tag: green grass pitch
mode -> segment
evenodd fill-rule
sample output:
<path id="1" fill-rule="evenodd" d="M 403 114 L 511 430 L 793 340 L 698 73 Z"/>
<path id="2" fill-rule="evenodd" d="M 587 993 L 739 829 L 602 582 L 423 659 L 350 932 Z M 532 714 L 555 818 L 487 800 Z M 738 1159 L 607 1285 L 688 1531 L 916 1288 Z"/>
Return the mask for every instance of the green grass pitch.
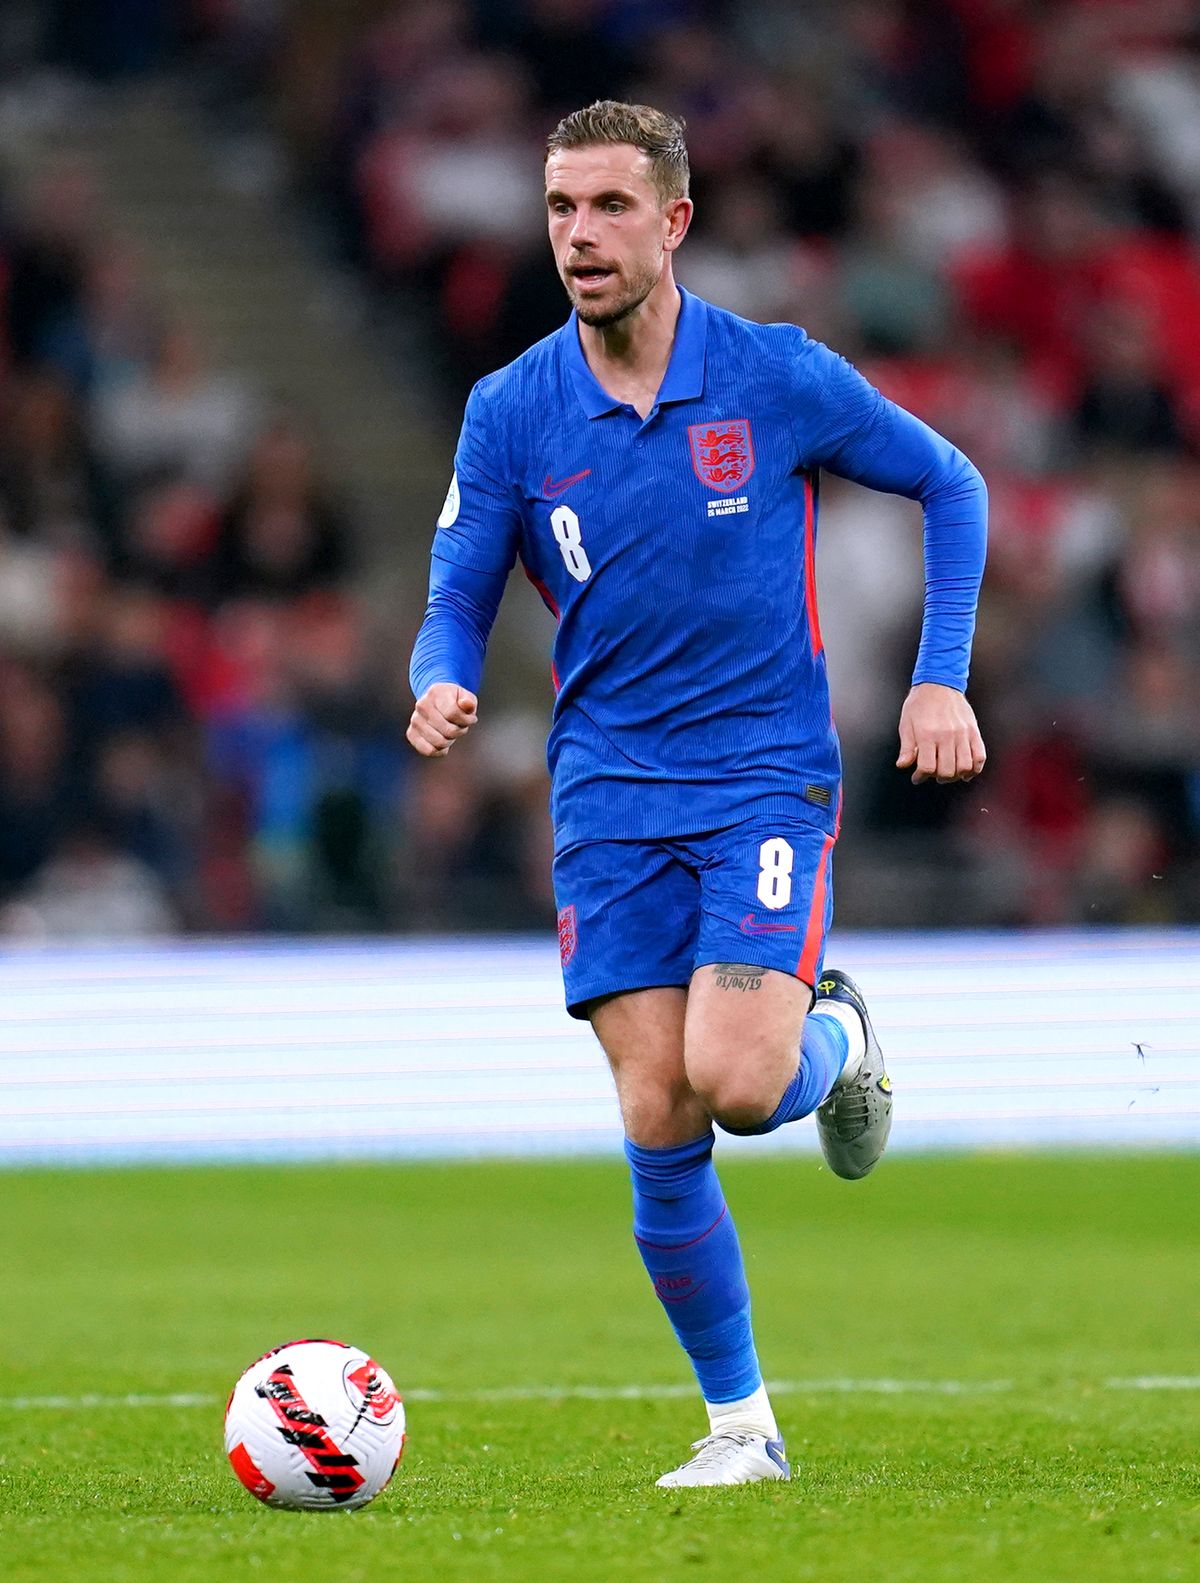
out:
<path id="1" fill-rule="evenodd" d="M 865 1184 L 838 1183 L 809 1156 L 729 1161 L 723 1172 L 747 1250 L 765 1369 L 795 1387 L 776 1396 L 795 1471 L 794 1482 L 723 1491 L 661 1492 L 652 1483 L 703 1429 L 691 1397 L 604 1398 L 604 1388 L 684 1385 L 689 1377 L 630 1245 L 625 1176 L 620 1162 L 42 1172 L 0 1174 L 0 1574 L 6 1583 L 231 1583 L 257 1578 L 351 1580 L 664 1580 L 750 1576 L 830 1583 L 1134 1583 L 1200 1579 L 1200 1390 L 1133 1387 L 1134 1377 L 1200 1375 L 1200 1154 L 892 1158 Z M 233 1480 L 219 1447 L 223 1399 L 238 1372 L 272 1343 L 322 1333 L 366 1346 L 411 1390 L 409 1453 L 389 1491 L 362 1514 L 298 1515 L 262 1509 Z M 596 1397 L 487 1400 L 498 1387 L 601 1387 Z M 123 1396 L 200 1393 L 203 1405 L 111 1405 Z"/>

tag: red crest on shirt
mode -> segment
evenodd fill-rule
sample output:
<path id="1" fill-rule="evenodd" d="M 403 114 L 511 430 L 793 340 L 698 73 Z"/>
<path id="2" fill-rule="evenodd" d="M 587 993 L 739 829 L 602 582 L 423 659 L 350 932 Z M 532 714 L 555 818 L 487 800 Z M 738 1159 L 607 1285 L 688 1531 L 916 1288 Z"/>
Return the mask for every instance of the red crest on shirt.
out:
<path id="1" fill-rule="evenodd" d="M 558 931 L 561 963 L 564 967 L 573 959 L 577 946 L 576 909 L 574 905 L 570 905 L 558 911 Z"/>
<path id="2" fill-rule="evenodd" d="M 694 471 L 706 488 L 729 494 L 742 486 L 754 471 L 755 461 L 749 421 L 744 418 L 714 423 L 689 425 L 688 432 Z"/>

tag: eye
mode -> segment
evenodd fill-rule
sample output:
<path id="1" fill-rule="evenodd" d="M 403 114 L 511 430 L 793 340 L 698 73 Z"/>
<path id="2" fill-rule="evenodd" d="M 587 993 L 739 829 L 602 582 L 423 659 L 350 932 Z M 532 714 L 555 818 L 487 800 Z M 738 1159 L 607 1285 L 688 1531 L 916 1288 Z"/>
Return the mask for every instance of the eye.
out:
<path id="1" fill-rule="evenodd" d="M 551 205 L 551 212 L 556 215 L 562 216 L 570 213 L 570 205 L 563 201 L 557 201 Z"/>
<path id="2" fill-rule="evenodd" d="M 606 213 L 617 214 L 624 212 L 626 206 L 618 200 L 612 200 L 604 205 Z"/>

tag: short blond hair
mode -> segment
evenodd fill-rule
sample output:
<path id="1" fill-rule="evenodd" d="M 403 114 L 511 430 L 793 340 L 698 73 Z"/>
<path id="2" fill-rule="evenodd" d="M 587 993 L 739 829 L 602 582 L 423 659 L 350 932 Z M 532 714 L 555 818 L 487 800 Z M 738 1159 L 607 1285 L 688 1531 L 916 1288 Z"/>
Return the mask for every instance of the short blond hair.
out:
<path id="1" fill-rule="evenodd" d="M 689 161 L 684 136 L 685 124 L 682 119 L 648 106 L 611 100 L 601 100 L 565 116 L 547 138 L 546 159 L 565 150 L 595 145 L 614 144 L 631 144 L 650 160 L 653 181 L 664 203 L 687 197 L 689 188 Z"/>

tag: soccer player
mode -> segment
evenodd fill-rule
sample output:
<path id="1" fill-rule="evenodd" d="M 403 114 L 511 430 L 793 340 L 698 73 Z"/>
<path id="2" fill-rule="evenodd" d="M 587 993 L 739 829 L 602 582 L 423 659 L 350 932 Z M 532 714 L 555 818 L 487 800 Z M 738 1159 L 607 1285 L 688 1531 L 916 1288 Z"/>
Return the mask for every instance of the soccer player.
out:
<path id="1" fill-rule="evenodd" d="M 879 394 L 846 362 L 790 324 L 751 324 L 676 287 L 671 263 L 693 215 L 682 123 L 649 107 L 604 101 L 565 117 L 548 139 L 545 169 L 549 239 L 573 312 L 564 327 L 473 388 L 434 542 L 429 602 L 412 658 L 411 746 L 438 757 L 475 724 L 484 650 L 509 571 L 518 559 L 558 621 L 553 663 L 557 694 L 549 740 L 559 941 L 569 1013 L 590 1021 L 614 1072 L 632 1178 L 635 1240 L 658 1297 L 694 1366 L 710 1430 L 660 1486 L 726 1485 L 791 1476 L 756 1354 L 743 1258 L 713 1162 L 713 1122 L 732 1133 L 766 1133 L 815 1111 L 823 1155 L 839 1177 L 862 1178 L 881 1157 L 891 1124 L 892 1092 L 861 993 L 846 974 L 821 968 L 842 791 L 813 579 L 820 469 L 922 502 L 927 595 L 913 684 L 900 712 L 898 763 L 917 781 L 967 781 L 984 767 L 984 747 L 964 691 L 986 536 L 986 491 L 976 468 L 952 445 Z"/>

